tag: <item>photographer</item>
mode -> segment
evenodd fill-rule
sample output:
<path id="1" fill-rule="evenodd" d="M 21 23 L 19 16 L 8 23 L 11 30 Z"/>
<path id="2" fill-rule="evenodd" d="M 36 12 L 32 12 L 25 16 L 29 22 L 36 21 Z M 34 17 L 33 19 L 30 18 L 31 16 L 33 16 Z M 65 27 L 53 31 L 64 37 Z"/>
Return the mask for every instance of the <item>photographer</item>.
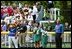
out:
<path id="1" fill-rule="evenodd" d="M 25 23 L 22 21 L 21 20 L 17 26 L 18 31 L 20 32 L 19 37 L 19 45 L 20 47 L 25 45 L 22 45 L 25 43 L 25 39 L 26 33 L 27 28 Z"/>

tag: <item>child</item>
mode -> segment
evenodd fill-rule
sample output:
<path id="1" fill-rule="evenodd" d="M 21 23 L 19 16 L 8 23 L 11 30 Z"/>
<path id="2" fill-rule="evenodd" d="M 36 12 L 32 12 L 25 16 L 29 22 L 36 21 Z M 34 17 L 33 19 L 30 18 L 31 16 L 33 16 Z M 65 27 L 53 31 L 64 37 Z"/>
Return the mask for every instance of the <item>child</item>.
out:
<path id="1" fill-rule="evenodd" d="M 43 48 L 46 48 L 47 46 L 47 41 L 48 43 L 47 39 L 48 41 L 47 31 L 46 33 L 43 29 L 42 33 L 43 31 L 41 38 L 41 43 Z"/>
<path id="2" fill-rule="evenodd" d="M 11 45 L 12 41 L 13 41 L 15 48 L 18 48 L 18 37 L 17 36 L 18 36 L 16 26 L 15 24 L 9 24 L 9 34 L 8 35 L 9 48 L 11 48 L 12 43 Z M 11 41 L 11 40 L 13 40 Z"/>
<path id="3" fill-rule="evenodd" d="M 37 23 L 34 29 L 35 29 L 34 34 L 34 38 L 35 48 L 39 48 L 40 46 L 41 35 L 40 28 L 38 28 L 39 26 L 39 24 Z"/>
<path id="4" fill-rule="evenodd" d="M 41 30 L 42 33 L 41 38 L 41 44 L 42 48 L 46 48 L 47 44 L 48 40 L 47 42 L 48 38 L 48 35 L 47 34 L 46 27 L 45 29 L 43 25 L 42 25 L 40 30 Z"/>

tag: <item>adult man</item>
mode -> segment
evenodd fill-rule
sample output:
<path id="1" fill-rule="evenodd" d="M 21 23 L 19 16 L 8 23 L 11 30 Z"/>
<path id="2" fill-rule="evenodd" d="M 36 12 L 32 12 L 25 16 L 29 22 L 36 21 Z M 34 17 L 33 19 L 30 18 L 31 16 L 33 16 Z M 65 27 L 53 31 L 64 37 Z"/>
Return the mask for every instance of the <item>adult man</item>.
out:
<path id="1" fill-rule="evenodd" d="M 55 21 L 57 22 L 56 26 L 55 26 L 56 38 L 56 48 L 62 48 L 62 35 L 64 31 L 63 26 L 63 24 L 60 24 L 60 20 Z"/>
<path id="2" fill-rule="evenodd" d="M 23 47 L 25 43 L 26 31 L 27 31 L 26 22 L 25 24 L 23 20 L 19 23 L 21 24 L 17 26 L 19 27 L 17 27 L 19 32 L 20 32 L 19 37 L 19 44 L 20 48 L 22 45 Z"/>

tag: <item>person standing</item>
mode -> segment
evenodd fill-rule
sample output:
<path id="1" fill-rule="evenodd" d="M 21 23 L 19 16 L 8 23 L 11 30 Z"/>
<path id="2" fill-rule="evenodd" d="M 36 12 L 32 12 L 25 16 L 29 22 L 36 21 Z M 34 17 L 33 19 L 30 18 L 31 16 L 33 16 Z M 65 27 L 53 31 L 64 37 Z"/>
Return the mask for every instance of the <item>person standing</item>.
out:
<path id="1" fill-rule="evenodd" d="M 45 29 L 41 29 L 42 34 L 41 37 L 41 44 L 42 48 L 47 48 L 48 36 L 47 31 Z"/>
<path id="2" fill-rule="evenodd" d="M 17 28 L 20 33 L 19 36 L 19 47 L 23 47 L 25 44 L 25 39 L 27 31 L 26 22 L 25 24 L 23 20 L 18 23 L 20 23 Z"/>
<path id="3" fill-rule="evenodd" d="M 60 24 L 60 20 L 57 20 L 56 22 L 57 24 L 55 26 L 56 38 L 55 36 L 56 42 L 56 48 L 62 48 L 62 38 L 64 31 L 63 26 L 64 28 L 63 24 Z"/>
<path id="4" fill-rule="evenodd" d="M 18 35 L 17 31 L 16 26 L 15 24 L 9 24 L 9 32 L 8 36 L 9 48 L 11 48 L 12 43 L 11 45 L 12 41 L 13 41 L 13 43 L 16 49 L 17 47 L 18 49 Z"/>
<path id="5" fill-rule="evenodd" d="M 42 33 L 41 32 L 39 23 L 34 24 L 36 25 L 34 28 L 34 32 L 33 30 L 34 35 L 33 39 L 34 41 L 34 45 L 35 43 L 34 47 L 36 48 L 40 48 L 40 47 L 41 35 Z"/>
<path id="6" fill-rule="evenodd" d="M 42 4 L 41 6 L 41 2 L 37 2 L 36 4 L 38 12 L 37 13 L 36 20 L 37 22 L 41 21 L 44 14 L 44 9 Z"/>
<path id="7" fill-rule="evenodd" d="M 33 9 L 32 16 L 33 14 L 33 20 L 35 23 L 36 19 L 38 10 L 37 11 L 37 6 L 38 5 L 34 4 Z"/>
<path id="8" fill-rule="evenodd" d="M 7 25 L 3 20 L 1 23 L 1 32 L 6 32 L 7 30 Z M 5 38 L 4 34 L 1 34 L 1 42 L 2 44 L 6 41 L 4 40 Z"/>
<path id="9" fill-rule="evenodd" d="M 7 24 L 4 22 L 2 22 L 2 31 L 7 31 Z"/>

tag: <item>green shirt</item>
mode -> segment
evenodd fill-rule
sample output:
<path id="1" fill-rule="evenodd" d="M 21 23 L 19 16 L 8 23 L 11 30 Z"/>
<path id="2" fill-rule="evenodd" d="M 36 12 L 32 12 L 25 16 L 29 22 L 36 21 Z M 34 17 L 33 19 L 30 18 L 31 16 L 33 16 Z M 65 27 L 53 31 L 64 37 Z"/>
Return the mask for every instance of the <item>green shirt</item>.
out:
<path id="1" fill-rule="evenodd" d="M 36 32 L 34 35 L 34 42 L 41 40 L 41 33 L 40 29 L 38 29 L 34 32 Z"/>
<path id="2" fill-rule="evenodd" d="M 48 37 L 45 33 L 43 36 L 42 34 L 41 43 L 43 48 L 46 48 L 47 47 Z"/>
<path id="3" fill-rule="evenodd" d="M 47 43 L 48 37 L 45 33 L 44 35 L 42 35 L 41 43 L 42 42 L 43 43 Z"/>

